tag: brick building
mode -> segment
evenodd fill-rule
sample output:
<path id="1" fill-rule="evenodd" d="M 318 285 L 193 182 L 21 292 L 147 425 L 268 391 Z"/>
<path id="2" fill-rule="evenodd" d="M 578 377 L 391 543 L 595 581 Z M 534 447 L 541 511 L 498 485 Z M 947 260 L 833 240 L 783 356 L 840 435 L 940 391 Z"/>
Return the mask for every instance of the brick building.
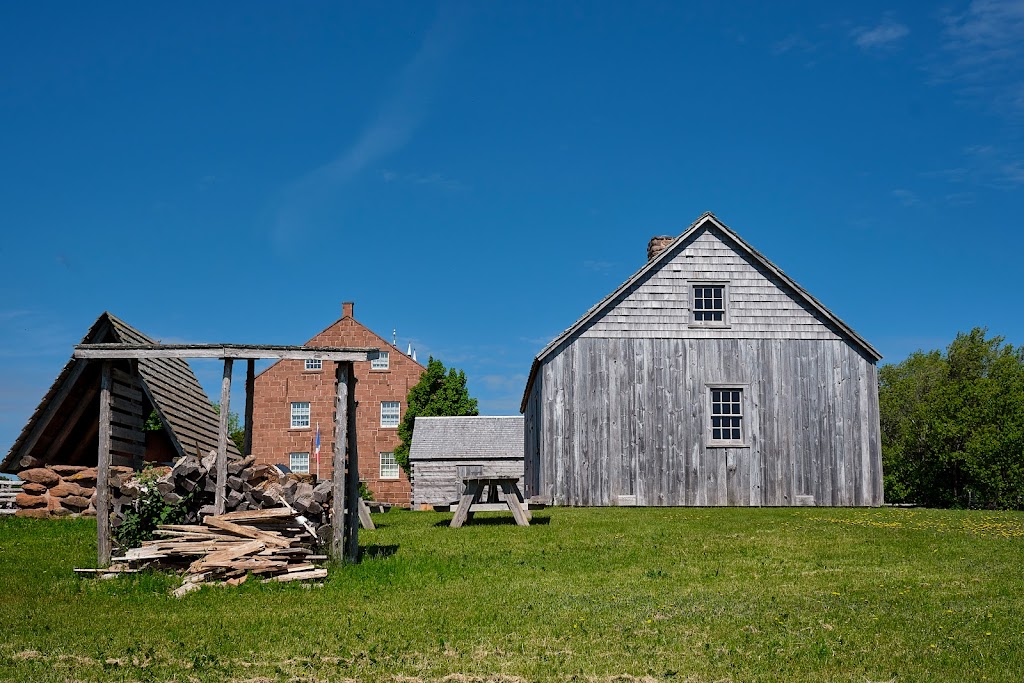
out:
<path id="1" fill-rule="evenodd" d="M 396 429 L 407 408 L 406 399 L 409 389 L 417 383 L 426 368 L 354 319 L 352 302 L 344 302 L 341 318 L 305 343 L 309 346 L 374 347 L 380 350 L 379 357 L 371 361 L 354 363 L 357 443 L 360 477 L 377 500 L 403 506 L 410 506 L 411 489 L 408 477 L 394 459 L 394 449 L 400 443 Z M 320 478 L 330 478 L 334 441 L 335 363 L 327 361 L 282 360 L 273 364 L 255 378 L 253 414 L 253 453 L 261 464 L 287 464 L 294 471 L 317 472 L 314 443 L 318 423 L 320 428 Z"/>

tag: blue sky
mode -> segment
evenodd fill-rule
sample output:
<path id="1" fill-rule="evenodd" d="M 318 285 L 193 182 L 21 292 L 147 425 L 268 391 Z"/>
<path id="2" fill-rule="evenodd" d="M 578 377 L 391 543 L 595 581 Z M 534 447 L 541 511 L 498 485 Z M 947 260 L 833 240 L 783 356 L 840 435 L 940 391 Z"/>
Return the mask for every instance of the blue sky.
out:
<path id="1" fill-rule="evenodd" d="M 1024 194 L 1024 1 L 977 0 L 942 3 L 608 3 L 280 3 L 0 3 L 0 451 L 6 451 L 88 327 L 104 309 L 162 341 L 300 344 L 339 317 L 342 301 L 353 300 L 357 319 L 384 336 L 466 371 L 484 414 L 515 414 L 533 355 L 643 265 L 650 236 L 680 233 L 705 210 L 717 215 L 895 363 L 917 349 L 942 348 L 960 331 L 983 325 L 1016 345 L 1024 343 L 1021 297 L 1022 201 Z M 220 386 L 217 363 L 193 364 L 211 394 Z"/>

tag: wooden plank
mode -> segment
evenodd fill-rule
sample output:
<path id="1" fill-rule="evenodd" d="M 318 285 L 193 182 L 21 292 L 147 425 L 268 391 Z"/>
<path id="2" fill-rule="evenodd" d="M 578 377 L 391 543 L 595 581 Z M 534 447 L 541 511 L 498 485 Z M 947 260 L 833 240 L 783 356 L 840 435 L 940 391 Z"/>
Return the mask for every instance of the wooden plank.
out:
<path id="1" fill-rule="evenodd" d="M 96 496 L 97 526 L 97 562 L 100 567 L 109 566 L 112 549 L 109 516 L 110 510 L 110 495 L 109 478 L 111 455 L 110 412 L 111 378 L 111 361 L 103 361 L 101 368 L 99 407 L 99 427 Z"/>
<path id="2" fill-rule="evenodd" d="M 266 532 L 225 520 L 216 515 L 205 517 L 203 524 L 217 528 L 235 535 L 262 541 L 268 545 L 280 547 L 289 547 L 291 544 L 291 540 L 274 533 Z"/>
<path id="3" fill-rule="evenodd" d="M 482 481 L 478 479 L 472 479 L 467 481 L 467 485 L 460 499 L 459 504 L 453 517 L 449 525 L 452 528 L 460 528 L 468 519 L 470 512 L 470 507 L 479 500 L 482 490 Z"/>
<path id="4" fill-rule="evenodd" d="M 145 434 L 140 430 L 121 427 L 111 424 L 111 436 L 125 442 L 132 443 L 144 443 L 145 439 Z"/>
<path id="5" fill-rule="evenodd" d="M 143 397 L 142 391 L 135 385 L 129 385 L 118 383 L 112 383 L 111 392 L 114 396 L 133 402 L 141 402 Z"/>
<path id="6" fill-rule="evenodd" d="M 245 391 L 246 391 L 246 399 L 244 419 L 244 427 L 243 456 L 250 454 L 252 451 L 253 427 L 254 400 L 255 360 L 247 359 L 247 365 Z"/>
<path id="7" fill-rule="evenodd" d="M 230 392 L 233 360 L 229 358 L 224 358 L 223 365 L 222 387 L 219 408 L 219 419 L 218 444 L 216 464 L 215 514 L 220 515 L 225 512 L 226 500 L 227 470 L 227 450 L 229 413 L 230 407 Z"/>
<path id="8" fill-rule="evenodd" d="M 358 497 L 358 516 L 360 525 L 365 529 L 370 530 L 374 530 L 375 526 L 365 501 L 360 497 Z"/>
<path id="9" fill-rule="evenodd" d="M 63 447 L 68 437 L 87 409 L 93 405 L 99 390 L 98 386 L 92 384 L 86 391 L 51 442 L 46 452 L 44 460 L 48 462 L 53 462 L 55 457 Z"/>
<path id="10" fill-rule="evenodd" d="M 370 360 L 370 355 L 379 352 L 377 348 L 307 347 L 285 346 L 261 346 L 198 344 L 82 344 L 75 346 L 74 359 L 130 359 L 185 358 L 248 359 L 317 359 L 346 362 L 360 362 Z"/>
<path id="11" fill-rule="evenodd" d="M 349 442 L 348 435 L 348 400 L 349 388 L 347 367 L 338 364 L 336 371 L 335 430 L 332 487 L 332 543 L 331 548 L 333 557 L 341 559 L 344 555 L 344 524 L 346 487 L 345 480 L 346 450 Z"/>
<path id="12" fill-rule="evenodd" d="M 358 534 L 360 526 L 358 514 L 360 498 L 359 491 L 358 443 L 356 427 L 356 406 L 355 402 L 356 380 L 351 363 L 337 363 L 347 376 L 350 390 L 347 397 L 347 408 L 345 412 L 348 422 L 347 436 L 348 444 L 348 455 L 346 467 L 347 486 L 345 528 L 345 556 L 347 561 L 354 563 L 358 561 L 359 555 Z"/>

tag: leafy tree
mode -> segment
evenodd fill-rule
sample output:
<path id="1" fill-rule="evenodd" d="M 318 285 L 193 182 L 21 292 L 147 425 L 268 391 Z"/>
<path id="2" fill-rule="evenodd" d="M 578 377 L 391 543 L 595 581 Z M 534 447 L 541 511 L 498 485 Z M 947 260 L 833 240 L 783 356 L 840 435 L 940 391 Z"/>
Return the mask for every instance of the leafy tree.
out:
<path id="1" fill-rule="evenodd" d="M 881 367 L 879 392 L 885 496 L 891 502 L 908 502 L 943 507 L 1024 508 L 1024 347 L 1014 348 L 1000 337 L 986 338 L 986 330 L 977 327 L 969 333 L 960 333 L 944 352 L 916 352 L 899 364 Z"/>
<path id="2" fill-rule="evenodd" d="M 228 420 L 228 436 L 235 444 L 240 454 L 247 455 L 244 451 L 244 443 L 245 431 L 238 414 L 233 411 L 229 411 Z M 220 406 L 218 402 L 212 402 L 212 407 L 219 416 L 220 412 Z"/>
<path id="3" fill-rule="evenodd" d="M 441 361 L 430 357 L 425 371 L 417 384 L 410 389 L 407 399 L 408 408 L 397 430 L 402 443 L 395 449 L 396 460 L 408 474 L 410 474 L 409 453 L 413 435 L 415 417 L 421 416 L 478 416 L 477 400 L 469 396 L 465 372 L 453 368 L 446 370 Z"/>

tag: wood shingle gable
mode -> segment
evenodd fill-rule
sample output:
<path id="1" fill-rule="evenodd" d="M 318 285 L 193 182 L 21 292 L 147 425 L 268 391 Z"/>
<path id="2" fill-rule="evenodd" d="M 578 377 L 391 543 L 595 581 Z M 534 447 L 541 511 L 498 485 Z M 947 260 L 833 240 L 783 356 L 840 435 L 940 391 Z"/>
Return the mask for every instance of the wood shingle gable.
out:
<path id="1" fill-rule="evenodd" d="M 852 345 L 872 363 L 882 359 L 878 351 L 775 265 L 709 212 L 703 215 L 614 291 L 592 307 L 577 321 L 548 344 L 534 359 L 521 406 L 524 412 L 540 364 L 571 340 L 585 337 L 673 339 L 698 338 L 730 338 L 841 339 Z M 728 326 L 693 326 L 691 315 L 691 286 L 703 282 L 728 283 Z"/>
<path id="2" fill-rule="evenodd" d="M 410 460 L 467 459 L 493 459 L 498 458 L 519 459 L 523 458 L 523 416 L 466 416 L 462 417 L 417 417 L 410 452 Z"/>
<path id="3" fill-rule="evenodd" d="M 136 361 L 143 393 L 160 418 L 165 433 L 178 456 L 198 450 L 203 453 L 218 449 L 219 418 L 188 363 L 183 358 L 149 358 Z M 97 411 L 98 363 L 72 357 L 64 367 L 31 416 L 0 466 L 3 471 L 15 471 L 22 456 L 40 454 L 44 446 L 70 433 L 95 440 L 95 433 L 88 425 L 95 425 Z M 83 338 L 81 344 L 113 343 L 118 344 L 153 344 L 153 340 L 110 313 L 103 312 Z M 229 439 L 228 452 L 238 456 L 237 449 Z M 45 448 L 47 452 L 54 457 L 54 448 Z M 83 432 L 74 423 L 85 425 Z"/>

